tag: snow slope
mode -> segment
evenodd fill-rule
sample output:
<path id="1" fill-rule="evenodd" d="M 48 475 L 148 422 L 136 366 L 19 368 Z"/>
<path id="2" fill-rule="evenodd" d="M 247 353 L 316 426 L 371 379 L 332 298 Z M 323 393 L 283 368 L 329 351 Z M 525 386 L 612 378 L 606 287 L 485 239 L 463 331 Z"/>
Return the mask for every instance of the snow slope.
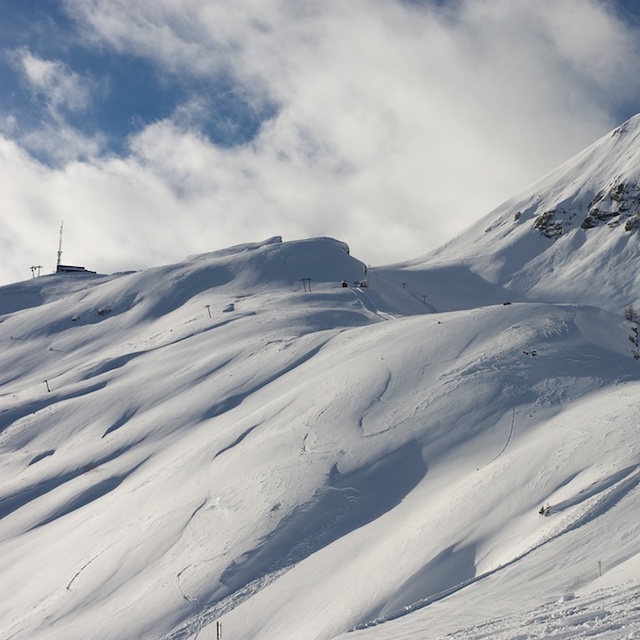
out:
<path id="1" fill-rule="evenodd" d="M 619 311 L 635 290 L 616 265 L 603 276 L 604 257 L 634 250 L 635 232 L 604 226 L 566 228 L 558 238 L 543 237 L 533 225 L 539 211 L 588 182 L 591 153 L 619 154 L 623 134 L 617 134 L 557 172 L 534 188 L 549 199 L 505 227 L 510 205 L 492 215 L 491 232 L 478 237 L 478 226 L 437 253 L 404 265 L 367 270 L 341 242 L 326 238 L 284 243 L 278 238 L 193 257 L 181 263 L 136 273 L 49 275 L 0 289 L 0 637 L 15 640 L 215 639 L 220 621 L 226 638 L 304 640 L 401 638 L 640 637 L 640 608 L 635 604 L 640 576 L 640 437 L 640 368 L 637 326 Z M 585 263 L 581 233 L 604 245 L 616 233 L 618 252 L 592 252 L 597 278 L 609 278 L 610 288 L 578 286 L 567 274 Z M 572 256 L 558 249 L 564 241 L 577 248 Z M 637 122 L 631 121 L 624 134 L 630 140 Z M 522 271 L 533 273 L 526 287 Z"/>

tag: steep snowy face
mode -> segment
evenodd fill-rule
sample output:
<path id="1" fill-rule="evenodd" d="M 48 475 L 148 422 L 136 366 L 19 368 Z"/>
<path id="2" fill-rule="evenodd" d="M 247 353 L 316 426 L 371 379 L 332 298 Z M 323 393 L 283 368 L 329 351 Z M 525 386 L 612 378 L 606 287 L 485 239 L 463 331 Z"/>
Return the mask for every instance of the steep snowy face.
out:
<path id="1" fill-rule="evenodd" d="M 638 229 L 640 209 L 640 116 L 635 116 L 535 185 L 527 212 L 516 211 L 513 221 L 518 221 L 523 216 L 533 219 L 533 227 L 543 236 L 553 239 L 558 238 L 576 228 L 589 229 L 606 224 L 611 228 L 622 227 L 626 233 Z"/>
<path id="2" fill-rule="evenodd" d="M 634 117 L 540 180 L 522 193 L 506 202 L 444 247 L 404 265 L 415 276 L 420 273 L 425 287 L 436 286 L 434 306 L 438 307 L 437 283 L 433 282 L 435 269 L 453 268 L 468 270 L 468 277 L 482 280 L 480 285 L 490 290 L 495 298 L 592 304 L 616 311 L 640 300 L 640 283 L 632 266 L 640 257 L 640 115 Z M 468 308 L 464 298 L 459 300 L 441 300 L 441 309 Z"/>

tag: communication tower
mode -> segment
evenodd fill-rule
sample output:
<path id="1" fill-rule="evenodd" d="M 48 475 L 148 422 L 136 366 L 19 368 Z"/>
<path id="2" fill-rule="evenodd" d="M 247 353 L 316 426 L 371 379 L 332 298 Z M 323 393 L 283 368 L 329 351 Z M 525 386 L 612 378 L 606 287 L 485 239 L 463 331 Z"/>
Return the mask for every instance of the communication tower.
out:
<path id="1" fill-rule="evenodd" d="M 59 237 L 59 245 L 57 255 L 57 262 L 56 271 L 59 272 L 60 270 L 61 261 L 62 253 L 62 248 L 63 226 L 63 220 L 61 223 Z"/>

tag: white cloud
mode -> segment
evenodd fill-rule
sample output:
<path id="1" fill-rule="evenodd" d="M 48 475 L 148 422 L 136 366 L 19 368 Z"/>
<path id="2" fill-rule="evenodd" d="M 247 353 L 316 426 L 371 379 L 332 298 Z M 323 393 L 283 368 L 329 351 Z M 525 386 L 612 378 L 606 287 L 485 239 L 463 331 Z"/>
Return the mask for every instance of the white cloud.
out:
<path id="1" fill-rule="evenodd" d="M 60 61 L 43 59 L 26 49 L 20 49 L 12 53 L 14 61 L 23 72 L 26 80 L 34 92 L 44 97 L 52 116 L 59 117 L 61 110 L 67 110 L 73 112 L 80 112 L 85 110 L 91 105 L 91 92 L 88 81 L 70 69 Z"/>
<path id="2" fill-rule="evenodd" d="M 68 116 L 81 114 L 91 107 L 93 102 L 93 93 L 99 84 L 89 77 L 81 77 L 61 61 L 43 59 L 26 48 L 22 48 L 9 52 L 9 59 L 22 75 L 22 79 L 34 97 L 44 103 L 43 115 L 35 126 L 27 129 L 22 126 L 15 114 L 4 114 L 0 123 L 0 132 L 10 135 L 26 149 L 39 157 L 45 157 L 59 163 L 100 155 L 105 147 L 105 136 L 99 132 L 90 135 L 84 134 L 70 124 Z"/>
<path id="3" fill-rule="evenodd" d="M 76 259 L 100 270 L 122 269 L 178 259 L 187 254 L 279 234 L 287 238 L 329 234 L 350 243 L 353 253 L 370 264 L 411 258 L 439 244 L 617 124 L 616 113 L 640 93 L 635 71 L 639 61 L 636 32 L 619 21 L 605 2 L 583 0 L 543 3 L 533 0 L 468 0 L 443 8 L 402 4 L 388 0 L 329 0 L 319 3 L 284 0 L 246 0 L 231 3 L 220 0 L 68 0 L 67 5 L 94 44 L 151 59 L 164 73 L 208 77 L 223 72 L 234 78 L 244 99 L 277 103 L 277 111 L 252 142 L 230 148 L 217 147 L 189 124 L 203 119 L 203 104 L 196 97 L 176 111 L 174 119 L 151 124 L 132 139 L 128 157 L 76 162 L 54 170 L 37 166 L 24 154 L 18 162 L 22 172 L 10 190 L 15 206 L 33 216 L 33 192 L 49 204 L 47 224 L 55 230 L 62 216 L 67 229 L 77 228 Z M 27 231 L 11 220 L 13 236 L 34 247 Z M 31 75 L 45 87 L 49 66 Z M 34 189 L 33 172 L 41 176 Z"/>
<path id="4" fill-rule="evenodd" d="M 26 149 L 40 157 L 45 157 L 57 163 L 71 162 L 80 159 L 96 157 L 102 152 L 106 145 L 105 136 L 99 133 L 92 135 L 84 135 L 65 122 L 51 123 L 43 122 L 41 126 L 21 133 L 18 138 L 22 146 Z"/>

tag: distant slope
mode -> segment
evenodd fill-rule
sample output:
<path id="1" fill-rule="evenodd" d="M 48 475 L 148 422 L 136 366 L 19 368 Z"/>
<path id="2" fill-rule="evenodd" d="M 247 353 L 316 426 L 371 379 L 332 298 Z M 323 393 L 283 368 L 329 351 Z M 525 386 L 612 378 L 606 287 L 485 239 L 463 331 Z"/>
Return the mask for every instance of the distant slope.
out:
<path id="1" fill-rule="evenodd" d="M 466 232 L 442 247 L 422 257 L 401 265 L 377 269 L 380 273 L 396 281 L 402 279 L 425 295 L 438 311 L 476 307 L 481 297 L 496 302 L 504 300 L 522 300 L 589 304 L 617 311 L 640 301 L 640 278 L 635 267 L 640 257 L 640 115 L 633 118 L 486 216 Z M 451 281 L 461 281 L 465 285 L 458 297 L 451 287 Z"/>

